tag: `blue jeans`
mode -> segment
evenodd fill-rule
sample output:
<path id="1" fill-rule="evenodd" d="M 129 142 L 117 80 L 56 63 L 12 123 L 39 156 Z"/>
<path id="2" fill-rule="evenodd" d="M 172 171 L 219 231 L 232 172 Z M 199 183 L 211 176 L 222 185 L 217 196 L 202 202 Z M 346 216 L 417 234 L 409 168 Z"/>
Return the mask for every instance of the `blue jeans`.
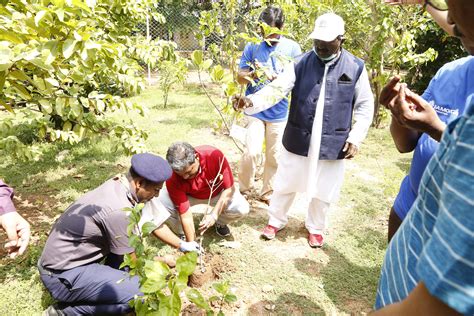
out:
<path id="1" fill-rule="evenodd" d="M 141 295 L 139 288 L 139 281 L 137 276 L 131 277 L 127 272 L 115 268 L 116 264 L 106 265 L 96 263 L 77 267 L 69 270 L 56 273 L 52 271 L 40 271 L 40 277 L 43 283 L 53 297 L 59 302 L 58 309 L 62 311 L 67 315 L 119 315 L 131 312 L 132 310 L 128 303 L 136 295 Z"/>

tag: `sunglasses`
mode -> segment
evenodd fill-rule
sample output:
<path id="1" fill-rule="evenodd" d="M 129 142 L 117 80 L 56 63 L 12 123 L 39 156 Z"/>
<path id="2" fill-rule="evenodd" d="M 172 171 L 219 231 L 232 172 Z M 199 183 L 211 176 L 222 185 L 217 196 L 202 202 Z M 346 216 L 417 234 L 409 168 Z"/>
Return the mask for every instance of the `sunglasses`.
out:
<path id="1" fill-rule="evenodd" d="M 447 1 L 445 0 L 425 0 L 425 5 L 429 5 L 436 9 L 441 11 L 445 11 L 449 9 L 448 8 Z"/>

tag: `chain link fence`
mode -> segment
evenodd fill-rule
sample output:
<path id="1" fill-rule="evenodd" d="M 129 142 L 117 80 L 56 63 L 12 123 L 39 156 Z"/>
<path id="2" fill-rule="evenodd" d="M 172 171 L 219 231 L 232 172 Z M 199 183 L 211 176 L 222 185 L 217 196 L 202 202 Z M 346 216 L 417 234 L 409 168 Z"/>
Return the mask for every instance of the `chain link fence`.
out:
<path id="1" fill-rule="evenodd" d="M 151 18 L 147 19 L 147 23 L 139 26 L 142 35 L 146 36 L 153 40 L 158 39 L 167 40 L 175 42 L 177 46 L 177 51 L 182 52 L 190 52 L 196 50 L 206 50 L 209 45 L 213 43 L 220 45 L 223 39 L 217 34 L 211 34 L 211 36 L 204 38 L 204 41 L 199 41 L 196 37 L 196 32 L 199 32 L 199 12 L 179 11 L 174 10 L 165 14 L 166 23 L 160 23 Z M 222 20 L 221 23 L 225 23 Z"/>
<path id="2" fill-rule="evenodd" d="M 152 40 L 158 39 L 171 41 L 176 44 L 176 51 L 182 55 L 189 57 L 190 53 L 196 50 L 210 51 L 208 49 L 211 44 L 215 44 L 217 47 L 221 47 L 224 37 L 217 33 L 213 33 L 202 40 L 199 40 L 196 35 L 200 34 L 200 17 L 201 11 L 206 10 L 200 2 L 201 0 L 197 0 L 194 6 L 187 4 L 168 6 L 157 9 L 166 19 L 166 23 L 161 23 L 150 17 L 145 24 L 139 25 L 139 29 L 141 34 Z M 252 9 L 260 7 L 260 3 L 243 1 L 233 18 L 233 22 L 239 31 L 245 31 L 244 25 L 250 22 L 250 18 L 249 13 Z M 223 17 L 218 17 L 218 22 L 224 31 L 228 28 L 230 22 Z M 150 69 L 144 69 L 148 74 L 149 83 L 152 75 L 154 78 L 156 74 L 156 69 Z M 245 47 L 245 41 L 237 44 L 241 50 Z M 207 0 L 207 2 L 213 2 L 213 0 Z"/>

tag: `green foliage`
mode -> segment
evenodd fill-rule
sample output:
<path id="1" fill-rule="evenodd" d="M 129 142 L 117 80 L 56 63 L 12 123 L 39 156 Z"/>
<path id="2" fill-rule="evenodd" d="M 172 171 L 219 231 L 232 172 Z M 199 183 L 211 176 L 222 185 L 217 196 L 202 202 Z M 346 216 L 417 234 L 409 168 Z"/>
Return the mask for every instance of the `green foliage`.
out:
<path id="1" fill-rule="evenodd" d="M 188 61 L 183 58 L 179 58 L 174 61 L 164 61 L 160 64 L 158 68 L 160 77 L 159 82 L 160 87 L 163 91 L 163 107 L 166 108 L 167 106 L 169 93 L 172 87 L 179 84 L 182 85 L 186 80 L 186 75 L 188 71 L 187 65 Z"/>
<path id="2" fill-rule="evenodd" d="M 420 29 L 425 29 L 432 19 L 416 6 L 389 6 L 380 1 L 354 0 L 349 1 L 337 0 L 327 0 L 321 1 L 317 0 L 297 1 L 297 5 L 293 5 L 284 0 L 274 1 L 282 6 L 285 12 L 286 18 L 285 27 L 305 49 L 309 49 L 313 44 L 307 38 L 309 32 L 308 27 L 313 25 L 316 18 L 323 13 L 332 11 L 344 18 L 346 31 L 344 47 L 357 56 L 364 59 L 375 97 L 374 108 L 374 125 L 379 126 L 386 113 L 379 105 L 378 98 L 382 88 L 390 76 L 402 69 L 407 70 L 417 65 L 435 59 L 437 52 L 432 48 L 427 46 L 423 49 L 419 49 L 416 36 Z"/>
<path id="3" fill-rule="evenodd" d="M 418 65 L 434 60 L 437 55 L 437 51 L 431 47 L 419 45 L 417 35 L 420 30 L 424 30 L 431 21 L 429 16 L 425 15 L 417 6 L 389 6 L 380 1 L 354 0 L 349 1 L 341 0 L 298 0 L 294 1 L 276 0 L 265 3 L 279 6 L 283 9 L 285 16 L 285 24 L 283 32 L 289 37 L 293 38 L 306 50 L 310 50 L 313 44 L 308 37 L 316 18 L 321 14 L 332 11 L 342 16 L 346 23 L 346 40 L 343 46 L 365 61 L 375 96 L 374 109 L 375 107 L 374 125 L 378 126 L 386 114 L 379 106 L 378 97 L 383 86 L 390 76 L 402 70 L 408 70 Z M 256 21 L 263 7 L 255 6 L 256 2 L 248 1 L 241 3 L 231 0 L 225 0 L 213 5 L 212 10 L 201 12 L 199 37 L 204 38 L 214 33 L 223 38 L 220 47 L 209 45 L 208 50 L 213 60 L 222 65 L 228 65 L 235 77 L 237 69 L 236 59 L 237 47 L 242 45 L 242 40 L 256 43 L 261 41 L 256 32 L 263 27 Z M 263 26 L 264 33 L 271 33 L 276 31 L 267 26 Z M 236 24 L 244 27 L 245 32 L 236 33 Z M 237 14 L 249 10 L 244 19 L 239 19 Z"/>
<path id="4" fill-rule="evenodd" d="M 130 212 L 129 216 L 130 222 L 127 230 L 129 235 L 129 243 L 135 250 L 135 258 L 126 254 L 122 267 L 127 266 L 131 269 L 129 272 L 131 276 L 136 275 L 140 278 L 140 289 L 145 295 L 138 297 L 130 303 L 137 315 L 179 315 L 181 308 L 181 300 L 179 295 L 187 286 L 188 277 L 193 273 L 197 260 L 197 255 L 194 253 L 189 253 L 179 258 L 176 267 L 176 271 L 172 271 L 165 263 L 153 260 L 154 254 L 145 244 L 145 238 L 157 227 L 151 223 L 145 223 L 140 229 L 139 222 L 144 204 L 138 204 L 133 208 L 128 208 L 123 211 Z"/>
<path id="5" fill-rule="evenodd" d="M 219 64 L 211 68 L 213 61 L 212 59 L 205 59 L 203 52 L 197 50 L 192 53 L 191 58 L 192 64 L 197 70 L 200 83 L 202 89 L 215 109 L 219 114 L 221 119 L 217 124 L 217 129 L 222 130 L 224 126 L 226 135 L 230 135 L 230 126 L 236 118 L 237 114 L 233 109 L 230 102 L 230 98 L 238 92 L 239 87 L 235 77 L 235 72 L 226 73 L 223 67 Z M 204 84 L 202 78 L 202 72 L 207 72 L 213 82 L 217 84 L 221 87 L 224 97 L 222 98 L 216 98 L 215 96 L 211 96 L 209 89 Z M 242 150 L 232 137 L 232 139 L 236 147 L 242 152 Z M 239 91 L 242 92 L 243 85 Z"/>
<path id="6" fill-rule="evenodd" d="M 437 51 L 437 57 L 432 61 L 428 61 L 424 63 L 420 63 L 409 69 L 405 80 L 413 90 L 421 94 L 427 87 L 430 81 L 438 70 L 445 64 L 451 61 L 458 59 L 467 55 L 458 38 L 451 37 L 438 27 L 434 21 L 430 21 L 427 25 L 427 28 L 419 29 L 415 37 L 417 44 L 415 52 L 419 53 L 431 48 Z"/>
<path id="7" fill-rule="evenodd" d="M 127 229 L 129 237 L 129 243 L 131 247 L 135 248 L 135 258 L 127 254 L 121 267 L 130 267 L 129 272 L 131 276 L 138 275 L 140 282 L 140 290 L 145 295 L 135 298 L 130 304 L 135 310 L 136 315 L 163 315 L 176 316 L 180 314 L 182 303 L 180 295 L 185 291 L 186 295 L 190 301 L 200 308 L 205 310 L 208 316 L 214 314 L 208 302 L 197 289 L 188 288 L 188 278 L 196 269 L 198 255 L 194 252 L 187 253 L 178 258 L 176 262 L 176 266 L 174 270 L 170 269 L 165 263 L 153 260 L 154 253 L 146 244 L 145 239 L 156 227 L 153 223 L 147 222 L 140 228 L 139 224 L 142 210 L 145 205 L 140 203 L 133 208 L 127 208 L 123 210 L 129 213 L 129 218 L 130 222 Z M 218 297 L 221 303 L 221 309 L 223 302 L 232 303 L 237 299 L 230 289 L 229 282 L 224 282 L 212 285 L 222 297 Z M 219 310 L 219 315 L 223 313 Z"/>
<path id="8" fill-rule="evenodd" d="M 107 0 L 94 1 L 72 0 L 67 1 L 53 0 L 12 0 L 0 8 L 0 92 L 0 105 L 12 113 L 23 114 L 11 121 L 10 129 L 0 128 L 0 136 L 8 134 L 13 141 L 0 140 L 0 149 L 19 158 L 28 158 L 37 156 L 34 150 L 26 154 L 28 143 L 19 138 L 19 133 L 10 133 L 20 124 L 29 124 L 31 130 L 36 132 L 37 141 L 58 141 L 73 144 L 95 135 L 116 137 L 127 152 L 143 151 L 143 142 L 148 135 L 129 122 L 118 123 L 109 119 L 107 114 L 116 111 L 145 111 L 140 105 L 122 100 L 121 96 L 135 95 L 145 87 L 139 62 L 154 64 L 174 57 L 174 46 L 164 40 L 153 43 L 139 37 L 130 36 L 139 22 L 145 19 L 148 9 L 153 4 L 151 0 L 137 2 L 133 1 Z"/>
<path id="9" fill-rule="evenodd" d="M 222 309 L 224 302 L 229 304 L 234 303 L 238 300 L 237 299 L 236 295 L 233 293 L 233 289 L 230 287 L 230 283 L 227 281 L 223 281 L 225 282 L 216 283 L 212 285 L 213 289 L 219 294 L 214 296 L 213 296 L 209 299 L 211 302 L 214 301 L 219 303 L 219 308 L 218 315 L 222 315 Z"/>

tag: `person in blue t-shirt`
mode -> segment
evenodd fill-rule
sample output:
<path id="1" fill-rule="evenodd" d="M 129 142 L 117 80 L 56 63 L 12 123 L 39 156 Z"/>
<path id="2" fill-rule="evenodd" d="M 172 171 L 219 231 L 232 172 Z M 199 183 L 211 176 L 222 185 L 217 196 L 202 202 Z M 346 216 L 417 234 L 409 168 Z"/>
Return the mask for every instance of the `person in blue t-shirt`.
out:
<path id="1" fill-rule="evenodd" d="M 447 125 L 437 123 L 438 118 L 432 106 L 422 98 L 409 90 L 402 84 L 396 97 L 390 107 L 394 116 L 400 123 L 413 128 L 429 131 L 431 135 L 438 136 L 442 129 L 442 139 L 436 152 L 429 162 L 421 179 L 417 197 L 406 218 L 389 244 L 382 266 L 373 316 L 386 315 L 474 315 L 474 224 L 474 215 L 473 211 L 474 199 L 474 159 L 474 94 L 467 96 L 464 114 Z M 474 2 L 470 0 L 446 0 L 434 1 L 418 0 L 439 10 L 448 10 L 448 21 L 468 52 L 472 55 L 474 51 Z M 464 80 L 463 87 L 470 89 L 474 84 L 472 77 Z M 438 89 L 448 92 L 450 86 L 455 86 L 459 82 L 452 82 Z"/>
<path id="2" fill-rule="evenodd" d="M 277 158 L 281 145 L 281 139 L 286 122 L 288 109 L 288 98 L 284 98 L 269 109 L 247 117 L 248 122 L 245 143 L 246 148 L 240 162 L 239 181 L 240 191 L 245 194 L 253 188 L 256 171 L 258 167 L 259 158 L 265 141 L 265 159 L 262 189 L 258 198 L 267 203 L 273 190 L 272 183 L 277 167 Z M 259 16 L 260 30 L 264 40 L 258 44 L 248 43 L 245 47 L 240 61 L 238 77 L 239 84 L 247 84 L 246 96 L 254 93 L 276 78 L 278 74 L 282 72 L 285 64 L 301 54 L 301 48 L 297 43 L 277 33 L 265 34 L 265 30 L 272 28 L 282 30 L 284 22 L 283 9 L 269 6 Z"/>
<path id="3" fill-rule="evenodd" d="M 409 173 L 402 181 L 399 192 L 391 209 L 389 218 L 388 239 L 391 239 L 406 216 L 417 196 L 419 186 L 422 175 L 429 161 L 437 149 L 439 144 L 437 140 L 433 139 L 428 133 L 416 130 L 400 125 L 396 119 L 392 119 L 390 130 L 393 138 L 398 150 L 403 153 L 414 151 L 413 157 Z M 433 78 L 422 96 L 434 109 L 441 123 L 447 124 L 464 113 L 465 101 L 468 95 L 474 93 L 474 86 L 469 83 L 474 82 L 474 56 L 469 56 L 446 64 L 441 68 Z"/>

